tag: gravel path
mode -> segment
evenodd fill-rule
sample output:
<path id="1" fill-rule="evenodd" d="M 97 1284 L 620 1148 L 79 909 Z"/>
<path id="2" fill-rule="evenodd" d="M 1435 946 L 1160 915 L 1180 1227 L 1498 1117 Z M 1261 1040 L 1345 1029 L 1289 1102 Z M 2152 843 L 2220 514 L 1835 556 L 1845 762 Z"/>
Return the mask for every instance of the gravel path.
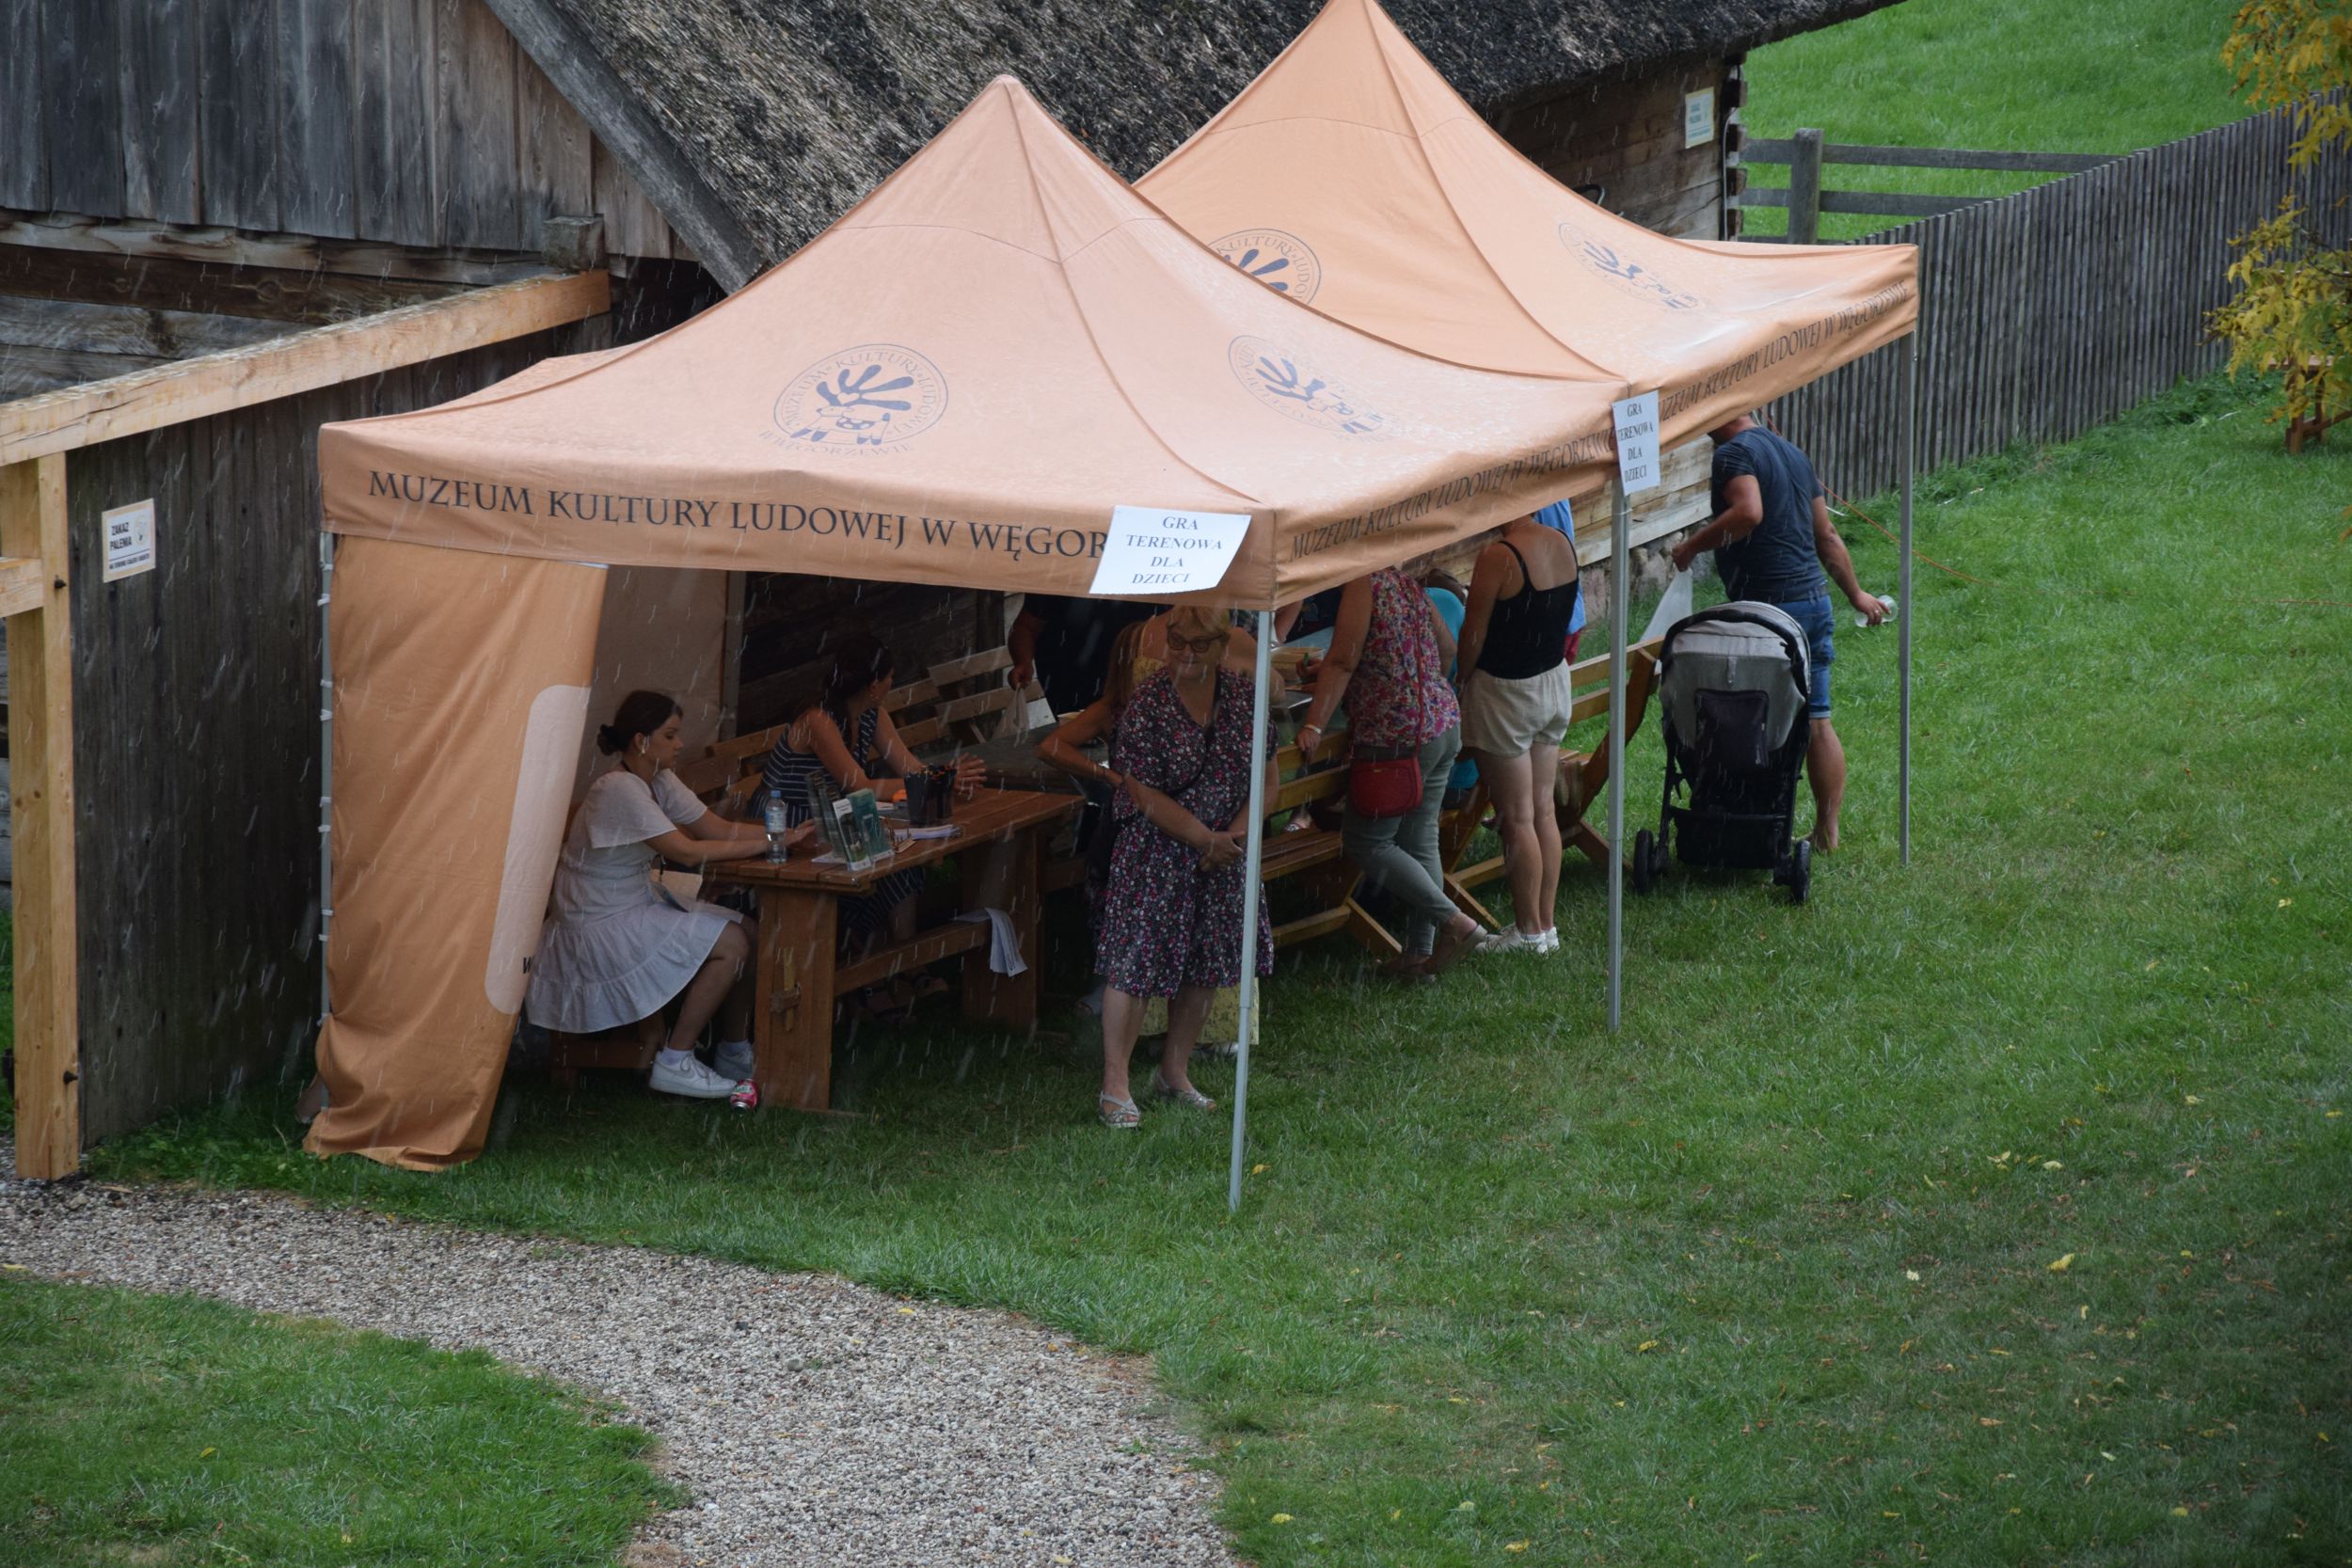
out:
<path id="1" fill-rule="evenodd" d="M 1097 1355 L 1009 1315 L 905 1302 L 822 1275 L 779 1275 L 688 1257 L 456 1230 L 249 1194 L 21 1183 L 0 1175 L 0 1261 L 129 1288 L 212 1296 L 249 1308 L 329 1319 L 448 1348 L 475 1347 L 612 1399 L 662 1441 L 664 1467 L 696 1500 L 648 1524 L 629 1560 L 644 1565 L 931 1565 L 944 1563 L 1224 1565 L 1233 1561 L 1213 1519 L 1215 1478 L 1186 1463 L 1196 1448 L 1159 1415 L 1147 1375 L 1136 1364 Z M 12 1150 L 0 1141 L 0 1172 L 13 1169 Z"/>

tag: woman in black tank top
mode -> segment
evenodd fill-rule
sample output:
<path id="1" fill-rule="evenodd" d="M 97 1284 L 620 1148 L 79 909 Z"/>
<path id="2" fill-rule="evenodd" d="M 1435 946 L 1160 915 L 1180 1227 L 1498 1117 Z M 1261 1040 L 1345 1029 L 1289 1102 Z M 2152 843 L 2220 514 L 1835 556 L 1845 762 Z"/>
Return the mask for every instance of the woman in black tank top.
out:
<path id="1" fill-rule="evenodd" d="M 1560 867 L 1561 833 L 1550 801 L 1573 693 L 1564 653 L 1579 596 L 1577 558 L 1569 536 L 1524 516 L 1510 523 L 1476 562 L 1459 647 L 1463 684 L 1463 735 L 1495 806 L 1517 926 L 1510 943 L 1528 952 L 1558 950 L 1554 915 Z"/>

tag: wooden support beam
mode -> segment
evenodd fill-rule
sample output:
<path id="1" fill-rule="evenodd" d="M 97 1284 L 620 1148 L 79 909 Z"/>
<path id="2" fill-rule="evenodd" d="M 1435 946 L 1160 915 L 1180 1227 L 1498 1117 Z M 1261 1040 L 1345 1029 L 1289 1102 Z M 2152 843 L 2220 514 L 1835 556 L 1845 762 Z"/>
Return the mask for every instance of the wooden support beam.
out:
<path id="1" fill-rule="evenodd" d="M 10 798 L 14 905 L 14 1017 L 16 1159 L 19 1176 L 53 1180 L 78 1170 L 81 1135 L 77 928 L 75 895 L 72 675 L 65 456 L 54 453 L 0 467 L 0 552 L 12 559 L 0 562 L 10 666 Z M 24 604 L 27 584 L 38 597 Z"/>
<path id="2" fill-rule="evenodd" d="M 610 275 L 592 272 L 523 280 L 289 335 L 247 346 L 0 405 L 0 463 L 15 463 L 211 416 L 534 333 L 604 313 L 610 309 Z"/>
<path id="3" fill-rule="evenodd" d="M 51 590 L 45 562 L 39 558 L 22 557 L 0 558 L 0 617 L 12 616 L 43 607 Z"/>

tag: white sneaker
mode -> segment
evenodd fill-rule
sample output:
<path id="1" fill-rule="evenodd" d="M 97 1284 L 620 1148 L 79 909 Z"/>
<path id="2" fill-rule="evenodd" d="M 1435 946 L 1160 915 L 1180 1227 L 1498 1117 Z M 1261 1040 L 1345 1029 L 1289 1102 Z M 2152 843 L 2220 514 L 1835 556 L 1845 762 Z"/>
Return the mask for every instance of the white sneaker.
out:
<path id="1" fill-rule="evenodd" d="M 1560 951 L 1562 945 L 1557 929 L 1554 927 L 1546 929 L 1538 934 L 1539 945 L 1536 951 L 1549 953 Z"/>
<path id="2" fill-rule="evenodd" d="M 1514 926 L 1488 938 L 1484 951 L 1502 953 L 1520 952 L 1538 953 L 1546 950 L 1541 934 L 1525 932 Z"/>
<path id="3" fill-rule="evenodd" d="M 691 1054 L 678 1066 L 667 1066 L 658 1059 L 649 1075 L 649 1087 L 655 1092 L 703 1100 L 726 1099 L 734 1092 L 738 1082 L 714 1071 Z"/>
<path id="4" fill-rule="evenodd" d="M 750 1041 L 745 1040 L 723 1043 L 714 1052 L 711 1067 L 716 1073 L 733 1082 L 740 1082 L 751 1078 L 755 1070 L 755 1053 Z"/>

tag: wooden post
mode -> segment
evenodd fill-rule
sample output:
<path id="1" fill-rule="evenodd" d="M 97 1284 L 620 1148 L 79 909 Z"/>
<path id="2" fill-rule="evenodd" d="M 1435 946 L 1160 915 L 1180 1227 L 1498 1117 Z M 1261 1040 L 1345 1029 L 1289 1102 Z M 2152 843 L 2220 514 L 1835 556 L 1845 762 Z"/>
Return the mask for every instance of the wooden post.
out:
<path id="1" fill-rule="evenodd" d="M 20 1177 L 52 1179 L 72 1174 L 79 1166 L 80 1116 L 70 597 L 68 582 L 66 456 L 54 453 L 0 467 L 0 555 L 38 560 L 42 599 L 7 617 L 12 698 L 10 717 L 14 910 L 16 1161 Z"/>
<path id="2" fill-rule="evenodd" d="M 1789 168 L 1788 244 L 1817 244 L 1820 208 L 1823 133 L 1816 128 L 1797 129 L 1792 139 Z"/>

